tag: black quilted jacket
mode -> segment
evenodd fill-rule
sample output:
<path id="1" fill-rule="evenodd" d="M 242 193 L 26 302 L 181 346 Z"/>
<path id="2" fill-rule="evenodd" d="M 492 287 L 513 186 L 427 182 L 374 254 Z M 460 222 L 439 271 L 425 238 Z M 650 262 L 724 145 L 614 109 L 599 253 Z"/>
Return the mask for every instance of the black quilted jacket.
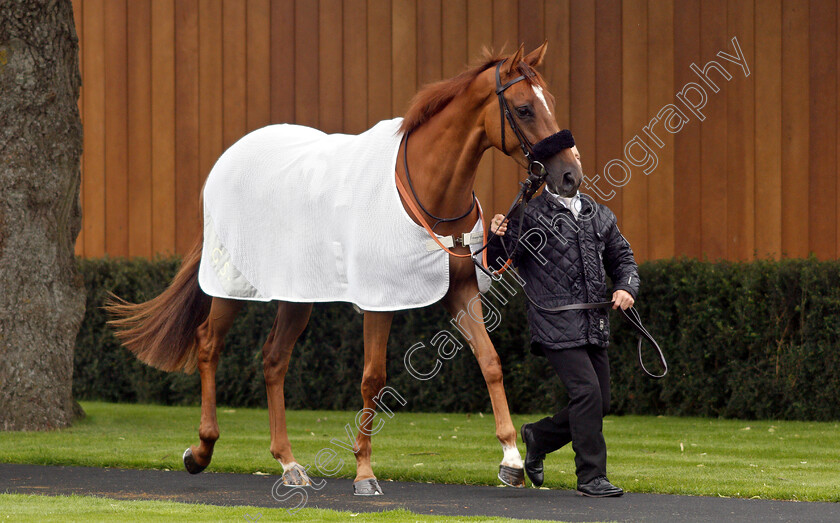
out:
<path id="1" fill-rule="evenodd" d="M 516 237 L 521 234 L 522 238 L 513 255 L 513 264 L 522 279 L 529 296 L 540 305 L 549 308 L 567 304 L 610 301 L 612 293 L 608 294 L 605 277 L 609 276 L 613 283 L 613 290 L 624 289 L 636 298 L 640 282 L 636 265 L 630 245 L 620 233 L 614 213 L 608 207 L 596 203 L 586 196 L 581 199 L 582 206 L 578 219 L 574 218 L 570 210 L 544 192 L 527 205 L 520 230 L 520 212 L 510 221 L 505 236 L 491 239 L 488 255 L 496 268 L 507 258 L 502 243 L 510 250 L 516 246 Z M 531 351 L 536 354 L 543 354 L 538 345 L 551 349 L 566 349 L 591 344 L 606 348 L 609 343 L 609 318 L 607 309 L 577 310 L 549 313 L 538 310 L 528 302 L 528 318 L 531 334 Z"/>

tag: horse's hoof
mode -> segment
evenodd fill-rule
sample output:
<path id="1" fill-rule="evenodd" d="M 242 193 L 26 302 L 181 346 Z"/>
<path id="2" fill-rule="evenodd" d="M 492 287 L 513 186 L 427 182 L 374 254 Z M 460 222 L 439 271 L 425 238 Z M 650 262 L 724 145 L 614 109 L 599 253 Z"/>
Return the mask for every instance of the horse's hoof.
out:
<path id="1" fill-rule="evenodd" d="M 370 478 L 362 480 L 353 483 L 354 495 L 359 496 L 371 496 L 382 495 L 383 491 L 380 487 L 376 478 Z"/>
<path id="2" fill-rule="evenodd" d="M 206 469 L 207 465 L 203 466 L 197 463 L 193 455 L 191 447 L 186 449 L 183 455 L 183 459 L 184 465 L 187 471 L 191 474 L 197 474 L 201 472 Z"/>
<path id="3" fill-rule="evenodd" d="M 523 468 L 516 468 L 500 465 L 498 477 L 505 485 L 517 488 L 523 488 L 525 485 L 525 474 Z"/>
<path id="4" fill-rule="evenodd" d="M 282 477 L 283 485 L 291 487 L 308 486 L 312 484 L 311 480 L 303 467 L 296 463 L 284 472 Z"/>

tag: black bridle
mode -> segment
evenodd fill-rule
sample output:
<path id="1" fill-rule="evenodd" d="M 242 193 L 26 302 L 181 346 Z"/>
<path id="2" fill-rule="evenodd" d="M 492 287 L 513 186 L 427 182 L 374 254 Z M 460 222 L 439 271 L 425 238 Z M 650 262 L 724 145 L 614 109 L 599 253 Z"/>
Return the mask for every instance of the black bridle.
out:
<path id="1" fill-rule="evenodd" d="M 555 155 L 563 149 L 574 147 L 575 143 L 571 131 L 564 129 L 532 145 L 517 123 L 512 114 L 504 94 L 507 89 L 519 82 L 537 75 L 525 62 L 520 62 L 526 74 L 519 75 L 502 85 L 501 78 L 501 67 L 508 59 L 497 62 L 495 69 L 496 93 L 498 99 L 500 112 L 501 144 L 501 151 L 508 155 L 505 138 L 507 123 L 512 128 L 527 163 L 528 177 L 519 183 L 520 189 L 507 213 L 502 223 L 508 221 L 508 217 L 518 208 L 524 213 L 524 208 L 536 192 L 545 182 L 548 172 L 542 161 Z M 490 274 L 477 257 L 489 245 L 489 239 L 482 247 L 473 253 L 473 262 L 485 272 Z M 513 251 L 515 252 L 521 239 L 519 234 Z M 507 249 L 502 238 L 506 254 L 509 254 Z"/>
<path id="2" fill-rule="evenodd" d="M 496 65 L 495 72 L 496 88 L 495 92 L 498 98 L 500 111 L 501 149 L 507 156 L 505 133 L 507 120 L 518 140 L 527 164 L 528 179 L 520 183 L 521 189 L 506 217 L 521 203 L 527 203 L 545 182 L 548 172 L 542 161 L 553 156 L 563 149 L 574 147 L 574 138 L 569 130 L 562 130 L 532 145 L 517 123 L 512 114 L 504 94 L 507 89 L 519 82 L 537 75 L 526 63 L 520 62 L 527 74 L 513 78 L 503 85 L 501 81 L 501 67 L 507 60 L 502 60 Z M 403 159 L 405 175 L 412 195 L 422 211 L 436 221 L 432 227 L 433 231 L 439 223 L 459 221 L 473 212 L 477 201 L 473 191 L 471 204 L 465 213 L 455 217 L 443 218 L 432 214 L 421 202 L 413 186 L 409 171 L 408 160 L 408 144 L 410 132 L 407 132 L 403 138 Z"/>
<path id="3" fill-rule="evenodd" d="M 525 182 L 526 186 L 524 195 L 526 203 L 545 181 L 548 172 L 542 162 L 558 153 L 562 149 L 574 147 L 575 143 L 571 132 L 566 129 L 560 131 L 532 145 L 521 129 L 513 116 L 504 94 L 507 89 L 519 82 L 537 75 L 525 62 L 520 62 L 526 73 L 516 77 L 502 85 L 501 78 L 501 67 L 507 60 L 503 60 L 496 65 L 495 74 L 496 87 L 495 92 L 498 98 L 500 111 L 501 143 L 501 151 L 508 155 L 506 144 L 506 122 L 509 124 L 519 142 L 520 147 L 527 163 L 527 171 L 529 175 Z"/>

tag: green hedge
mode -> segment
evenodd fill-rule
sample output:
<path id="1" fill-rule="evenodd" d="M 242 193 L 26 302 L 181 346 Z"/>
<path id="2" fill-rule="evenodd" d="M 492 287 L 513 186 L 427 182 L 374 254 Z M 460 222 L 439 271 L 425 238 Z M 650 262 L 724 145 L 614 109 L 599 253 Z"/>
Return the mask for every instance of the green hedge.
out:
<path id="1" fill-rule="evenodd" d="M 671 369 L 665 380 L 646 379 L 638 367 L 633 333 L 616 314 L 612 317 L 613 337 L 610 353 L 613 376 L 612 412 L 681 415 L 820 420 L 840 419 L 840 403 L 836 399 L 840 384 L 840 263 L 806 260 L 713 263 L 683 260 L 649 262 L 641 265 L 642 289 L 636 308 L 664 350 Z M 198 375 L 167 374 L 143 365 L 117 343 L 106 325 L 102 305 L 110 291 L 130 301 L 146 300 L 160 292 L 178 268 L 177 259 L 137 260 L 79 260 L 88 293 L 87 313 L 76 345 L 74 391 L 78 399 L 193 405 L 201 400 Z M 286 383 L 286 399 L 288 408 L 355 409 L 362 407 L 359 391 L 363 360 L 362 317 L 348 304 L 315 305 L 309 325 L 295 348 Z M 408 400 L 405 410 L 432 411 L 490 411 L 490 401 L 478 366 L 469 350 L 462 350 L 430 380 L 418 381 L 407 372 L 402 359 L 409 347 L 450 326 L 441 306 L 396 314 L 389 344 L 388 383 Z M 566 396 L 544 359 L 532 356 L 528 350 L 528 331 L 521 294 L 499 309 L 504 321 L 491 335 L 504 365 L 507 396 L 512 412 L 551 412 Z M 227 339 L 217 374 L 219 404 L 239 406 L 266 406 L 260 349 L 271 326 L 276 308 L 269 304 L 250 303 L 245 306 Z M 432 369 L 435 354 L 430 349 L 417 351 L 411 360 L 417 369 Z M 650 352 L 646 352 L 650 365 L 656 365 Z"/>

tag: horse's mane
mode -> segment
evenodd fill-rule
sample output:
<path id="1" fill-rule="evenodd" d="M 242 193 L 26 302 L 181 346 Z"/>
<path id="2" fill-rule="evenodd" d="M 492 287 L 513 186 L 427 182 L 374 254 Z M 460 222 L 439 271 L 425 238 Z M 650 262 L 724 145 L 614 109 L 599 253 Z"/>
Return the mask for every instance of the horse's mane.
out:
<path id="1" fill-rule="evenodd" d="M 406 133 L 411 132 L 444 109 L 455 97 L 464 92 L 477 76 L 507 57 L 503 54 L 494 52 L 490 49 L 485 48 L 480 62 L 452 78 L 425 85 L 413 98 L 403 120 L 400 130 Z M 532 77 L 526 76 L 529 82 L 540 83 L 539 76 Z M 522 74 L 526 74 L 525 65 L 520 63 L 518 68 Z"/>

